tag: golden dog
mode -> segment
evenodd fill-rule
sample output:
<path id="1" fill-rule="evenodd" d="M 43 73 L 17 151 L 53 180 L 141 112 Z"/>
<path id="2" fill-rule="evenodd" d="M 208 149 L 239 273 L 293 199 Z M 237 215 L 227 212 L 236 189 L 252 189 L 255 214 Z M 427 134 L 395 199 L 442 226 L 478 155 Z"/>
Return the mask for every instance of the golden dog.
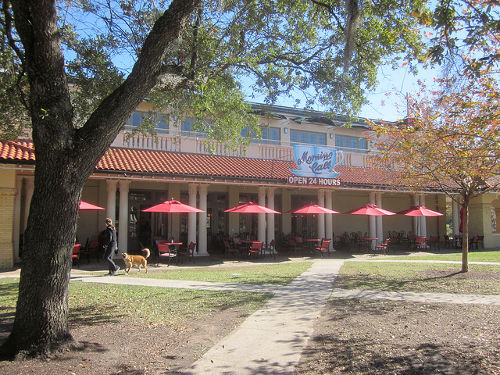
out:
<path id="1" fill-rule="evenodd" d="M 145 248 L 141 250 L 144 254 L 144 256 L 138 255 L 130 255 L 126 253 L 122 253 L 122 256 L 126 267 L 125 268 L 125 272 L 128 274 L 129 271 L 132 266 L 137 265 L 140 273 L 140 270 L 141 266 L 144 268 L 146 273 L 148 272 L 147 265 L 147 260 L 146 260 L 150 255 L 150 250 L 147 248 Z"/>

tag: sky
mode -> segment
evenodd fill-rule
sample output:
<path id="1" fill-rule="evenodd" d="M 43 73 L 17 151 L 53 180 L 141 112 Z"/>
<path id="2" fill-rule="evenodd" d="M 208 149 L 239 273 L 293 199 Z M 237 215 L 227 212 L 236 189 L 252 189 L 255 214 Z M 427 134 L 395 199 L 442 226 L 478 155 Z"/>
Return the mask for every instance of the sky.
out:
<path id="1" fill-rule="evenodd" d="M 411 74 L 406 64 L 395 70 L 390 66 L 384 66 L 380 67 L 378 77 L 379 82 L 377 87 L 374 91 L 367 94 L 368 104 L 364 105 L 358 115 L 358 116 L 375 120 L 397 121 L 406 117 L 406 94 L 416 94 L 419 90 L 418 80 L 424 81 L 429 87 L 435 78 L 439 77 L 439 73 L 438 68 L 432 69 L 426 69 L 419 67 L 419 73 L 416 75 Z M 280 97 L 275 104 L 280 106 L 291 107 L 295 106 L 294 97 L 290 98 Z M 249 93 L 245 93 L 249 102 L 264 103 L 264 97 L 252 97 Z M 325 112 L 326 108 L 319 106 L 310 109 Z M 304 99 L 302 95 L 298 94 L 300 99 Z"/>
<path id="2" fill-rule="evenodd" d="M 396 121 L 406 116 L 406 102 L 405 98 L 407 94 L 417 93 L 418 89 L 418 79 L 428 82 L 437 75 L 434 71 L 430 70 L 421 69 L 418 75 L 416 76 L 409 72 L 409 68 L 404 67 L 394 70 L 390 67 L 382 67 L 378 75 L 379 86 L 373 92 L 368 95 L 369 104 L 364 105 L 359 115 L 362 117 L 373 119 L 379 119 L 389 121 Z"/>

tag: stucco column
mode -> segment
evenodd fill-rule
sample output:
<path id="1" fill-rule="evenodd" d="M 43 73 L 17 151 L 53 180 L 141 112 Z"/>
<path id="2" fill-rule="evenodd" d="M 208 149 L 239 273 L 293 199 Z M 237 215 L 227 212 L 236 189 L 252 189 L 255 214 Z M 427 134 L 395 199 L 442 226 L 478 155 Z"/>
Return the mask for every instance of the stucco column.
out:
<path id="1" fill-rule="evenodd" d="M 373 238 L 376 237 L 376 220 L 375 216 L 369 216 L 369 237 Z M 369 200 L 370 204 L 376 204 L 375 192 L 370 192 L 369 195 Z M 376 246 L 376 241 L 371 241 L 371 249 L 374 250 Z"/>
<path id="2" fill-rule="evenodd" d="M 106 212 L 106 216 L 111 219 L 112 219 L 113 223 L 115 222 L 116 216 L 115 218 L 116 212 L 116 196 L 117 184 L 117 180 L 106 180 L 107 197 Z"/>
<path id="3" fill-rule="evenodd" d="M 204 211 L 200 212 L 198 218 L 199 219 L 198 226 L 198 240 L 197 249 L 198 251 L 197 256 L 208 256 L 207 245 L 207 230 L 206 226 L 207 212 L 206 213 L 207 207 L 207 191 L 208 185 L 202 183 L 199 187 L 199 208 Z"/>
<path id="4" fill-rule="evenodd" d="M 459 231 L 460 219 L 460 208 L 458 204 L 455 200 L 452 200 L 452 215 L 453 231 L 453 235 L 457 235 L 457 237 L 460 233 Z"/>
<path id="5" fill-rule="evenodd" d="M 282 195 L 282 213 L 281 217 L 282 223 L 282 229 L 283 233 L 281 234 L 287 235 L 291 233 L 291 214 L 287 212 L 291 209 L 291 193 L 289 189 L 284 188 L 283 187 L 281 197 Z"/>
<path id="6" fill-rule="evenodd" d="M 271 214 L 267 214 L 267 244 L 268 244 L 273 240 L 275 239 L 275 214 L 269 213 Z M 268 202 L 267 207 L 274 210 L 274 194 L 275 188 L 271 187 L 269 187 L 267 191 L 267 200 Z"/>
<path id="7" fill-rule="evenodd" d="M 324 214 L 318 214 L 317 217 L 318 222 L 317 223 L 317 228 L 318 238 L 324 238 L 325 236 L 325 221 Z M 318 205 L 324 207 L 325 201 L 325 192 L 323 189 L 319 189 L 317 193 Z"/>
<path id="8" fill-rule="evenodd" d="M 168 231 L 168 240 L 173 239 L 175 242 L 179 240 L 180 222 L 180 214 L 169 214 L 169 222 L 170 220 Z M 180 184 L 176 183 L 169 183 L 169 199 L 174 199 L 180 201 Z"/>
<path id="9" fill-rule="evenodd" d="M 239 213 L 226 213 L 228 219 L 229 227 L 229 235 L 234 236 L 239 234 Z M 228 193 L 229 197 L 228 198 L 228 208 L 236 207 L 239 203 L 239 191 L 237 186 L 230 185 Z"/>
<path id="10" fill-rule="evenodd" d="M 196 236 L 197 231 L 196 230 L 196 213 L 192 212 L 193 213 L 188 213 L 188 231 L 187 246 L 191 242 L 197 243 Z M 198 185 L 194 184 L 189 184 L 188 187 L 189 201 L 189 205 L 193 207 L 197 207 L 197 191 Z"/>
<path id="11" fill-rule="evenodd" d="M 34 189 L 34 178 L 32 177 L 27 177 L 25 178 L 24 179 L 24 204 L 23 221 L 22 232 L 24 232 L 27 226 L 28 219 L 31 201 L 33 195 Z"/>
<path id="12" fill-rule="evenodd" d="M 413 216 L 412 218 L 413 232 L 416 236 L 420 236 L 420 229 L 418 217 Z M 419 200 L 417 195 L 415 194 L 413 194 L 413 205 L 416 206 L 419 204 Z"/>
<path id="13" fill-rule="evenodd" d="M 384 241 L 383 220 L 383 216 L 377 216 L 376 219 L 376 229 L 377 233 L 376 237 L 378 238 L 378 243 L 382 243 Z M 383 193 L 380 192 L 376 193 L 376 199 L 377 203 L 376 203 L 379 208 L 383 208 L 382 205 L 382 194 Z"/>
<path id="14" fill-rule="evenodd" d="M 331 240 L 330 245 L 330 249 L 333 249 L 334 236 L 333 229 L 333 219 L 332 214 L 325 214 L 325 232 L 326 238 L 330 238 Z M 326 189 L 325 194 L 325 207 L 329 209 L 332 209 L 332 191 Z"/>
<path id="15" fill-rule="evenodd" d="M 258 216 L 258 241 L 266 243 L 266 218 L 264 213 L 259 213 Z M 258 204 L 262 206 L 265 206 L 266 194 L 266 188 L 264 187 L 259 187 L 258 190 Z"/>
<path id="16" fill-rule="evenodd" d="M 118 239 L 118 244 L 119 254 L 115 257 L 121 257 L 121 252 L 128 252 L 128 217 L 129 211 L 128 202 L 128 198 L 130 181 L 126 180 L 120 180 L 119 183 L 120 196 L 119 203 L 119 216 Z"/>
<path id="17" fill-rule="evenodd" d="M 426 217 L 424 216 L 422 216 L 419 218 L 420 220 L 421 236 L 427 237 L 426 224 Z M 425 195 L 421 193 L 419 203 L 421 206 L 425 206 Z"/>
<path id="18" fill-rule="evenodd" d="M 12 237 L 13 235 L 12 241 L 14 253 L 14 262 L 19 262 L 20 260 L 19 251 L 20 253 L 20 246 L 19 239 L 21 231 L 21 206 L 22 198 L 23 176 L 16 176 L 16 188 L 14 206 L 14 219 Z"/>

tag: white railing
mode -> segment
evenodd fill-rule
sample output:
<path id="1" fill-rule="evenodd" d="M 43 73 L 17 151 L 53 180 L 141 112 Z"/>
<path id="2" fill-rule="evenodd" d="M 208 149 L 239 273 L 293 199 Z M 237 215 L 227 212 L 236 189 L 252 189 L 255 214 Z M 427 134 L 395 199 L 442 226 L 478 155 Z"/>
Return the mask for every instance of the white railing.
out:
<path id="1" fill-rule="evenodd" d="M 222 143 L 212 140 L 205 139 L 201 138 L 196 138 L 196 148 L 195 153 L 208 154 L 222 156 L 235 156 L 242 157 L 246 156 L 244 147 L 240 145 L 235 149 L 227 146 Z"/>
<path id="2" fill-rule="evenodd" d="M 141 149 L 206 154 L 211 155 L 244 157 L 271 160 L 294 160 L 293 149 L 292 145 L 280 145 L 264 144 L 253 142 L 245 148 L 242 144 L 235 149 L 228 147 L 222 143 L 204 138 L 190 137 L 184 137 L 169 135 L 165 135 L 149 136 L 140 134 L 129 137 L 123 132 L 111 146 Z M 346 166 L 367 167 L 371 155 L 367 153 L 350 152 L 344 150 L 344 159 L 340 165 Z"/>
<path id="3" fill-rule="evenodd" d="M 181 151 L 181 142 L 179 137 L 164 135 L 151 136 L 145 135 L 140 134 L 131 136 L 126 134 L 127 133 L 122 133 L 120 138 L 119 136 L 112 145 L 113 146 L 130 148 L 139 149 L 144 149 L 164 151 Z"/>

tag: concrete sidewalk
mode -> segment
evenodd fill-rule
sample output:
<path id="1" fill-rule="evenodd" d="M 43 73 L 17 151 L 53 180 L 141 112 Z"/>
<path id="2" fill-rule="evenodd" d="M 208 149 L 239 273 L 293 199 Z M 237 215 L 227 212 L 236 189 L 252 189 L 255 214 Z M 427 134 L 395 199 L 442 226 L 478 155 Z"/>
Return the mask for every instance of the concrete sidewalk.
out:
<path id="1" fill-rule="evenodd" d="M 344 261 L 333 259 L 314 260 L 313 266 L 286 286 L 264 285 L 253 285 L 233 283 L 217 283 L 181 280 L 147 279 L 128 277 L 120 277 L 81 275 L 72 277 L 72 281 L 112 284 L 118 284 L 211 290 L 257 292 L 271 293 L 275 295 L 262 309 L 257 311 L 245 320 L 242 325 L 214 346 L 200 359 L 189 368 L 180 372 L 187 375 L 202 374 L 292 374 L 309 339 L 313 332 L 313 326 L 331 294 L 333 282 Z"/>
<path id="2" fill-rule="evenodd" d="M 390 292 L 375 290 L 356 290 L 332 289 L 334 280 L 344 262 L 344 259 L 316 259 L 309 270 L 305 272 L 288 285 L 284 286 L 266 285 L 252 285 L 236 283 L 218 283 L 182 280 L 148 279 L 129 277 L 116 277 L 76 272 L 72 273 L 71 281 L 111 284 L 135 285 L 170 288 L 181 288 L 211 290 L 257 292 L 271 293 L 275 296 L 261 309 L 257 311 L 245 320 L 242 325 L 214 346 L 189 368 L 183 369 L 180 373 L 187 375 L 206 374 L 292 374 L 313 332 L 314 323 L 321 313 L 329 297 L 342 298 L 361 298 L 432 303 L 484 304 L 500 306 L 500 295 L 468 295 L 441 293 Z M 6 277 L 15 277 L 15 273 L 11 273 Z"/>
<path id="3" fill-rule="evenodd" d="M 391 292 L 375 290 L 356 290 L 332 289 L 332 284 L 345 260 L 334 259 L 315 260 L 311 268 L 287 286 L 253 285 L 234 283 L 217 283 L 181 280 L 147 279 L 128 277 L 120 277 L 81 275 L 74 275 L 72 279 L 87 282 L 195 289 L 231 291 L 263 292 L 275 295 L 261 310 L 257 311 L 244 321 L 242 325 L 214 346 L 201 358 L 190 367 L 180 371 L 185 375 L 208 374 L 292 374 L 313 332 L 314 322 L 319 316 L 329 297 L 342 298 L 357 298 L 380 299 L 429 303 L 450 303 L 483 304 L 500 306 L 500 295 L 467 295 L 444 293 Z"/>
<path id="4" fill-rule="evenodd" d="M 463 304 L 476 304 L 500 306 L 500 295 L 481 295 L 459 294 L 447 293 L 405 292 L 394 292 L 378 290 L 344 289 L 334 288 L 331 297 L 338 298 L 362 298 L 380 300 L 404 301 L 426 303 L 440 303 Z"/>
<path id="5" fill-rule="evenodd" d="M 214 346 L 199 360 L 188 369 L 180 372 L 184 374 L 236 374 L 240 375 L 251 374 L 293 374 L 302 352 L 313 332 L 313 326 L 315 321 L 319 316 L 331 293 L 332 283 L 343 263 L 343 260 L 319 260 L 314 262 L 311 268 L 285 287 L 275 288 L 275 296 L 260 310 L 256 312 L 244 321 L 242 325 Z"/>

